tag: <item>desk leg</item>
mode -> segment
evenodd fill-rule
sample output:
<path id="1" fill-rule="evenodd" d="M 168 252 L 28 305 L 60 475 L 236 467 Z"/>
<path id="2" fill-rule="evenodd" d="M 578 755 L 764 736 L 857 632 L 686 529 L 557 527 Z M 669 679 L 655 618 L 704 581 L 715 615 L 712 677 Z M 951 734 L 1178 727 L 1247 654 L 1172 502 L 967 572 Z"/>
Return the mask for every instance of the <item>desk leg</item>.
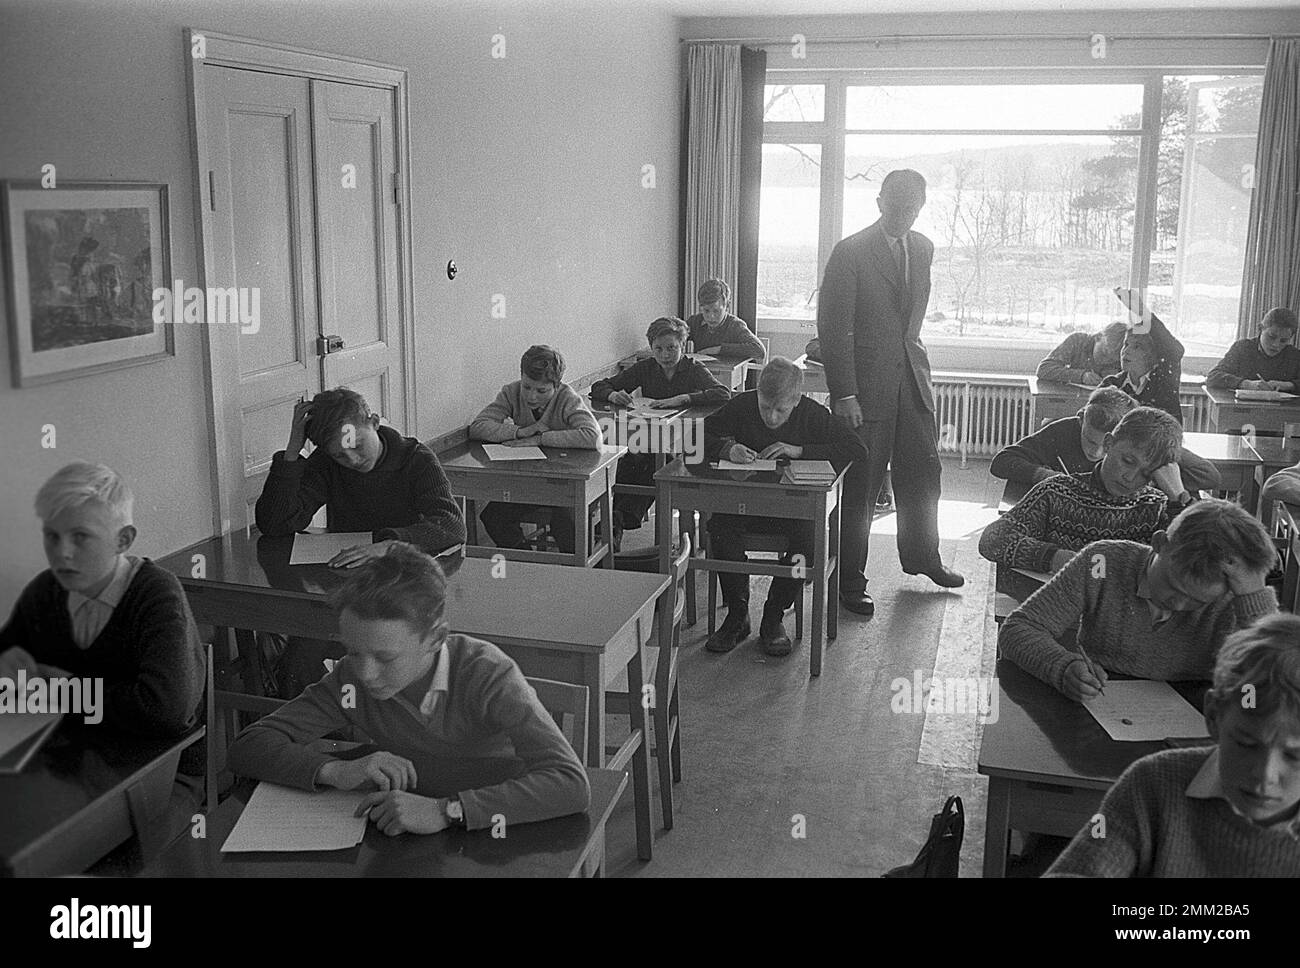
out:
<path id="1" fill-rule="evenodd" d="M 659 573 L 669 575 L 671 566 L 672 511 L 671 486 L 668 482 L 661 481 L 656 484 L 656 537 L 659 553 Z"/>
<path id="2" fill-rule="evenodd" d="M 842 495 L 839 495 L 835 508 L 830 515 L 829 536 L 829 558 L 834 557 L 836 561 L 835 571 L 827 575 L 827 639 L 832 640 L 838 637 L 838 588 L 842 565 L 840 557 L 840 532 Z"/>
<path id="3" fill-rule="evenodd" d="M 637 625 L 637 649 L 627 666 L 628 694 L 630 729 L 640 732 L 641 740 L 637 748 L 633 753 L 631 765 L 633 781 L 637 839 L 637 852 L 639 860 L 648 861 L 652 858 L 652 837 L 648 755 L 650 739 L 648 711 L 642 701 L 643 679 L 644 673 L 643 656 L 645 635 L 639 619 Z M 671 661 L 671 656 L 661 656 L 660 661 Z M 660 755 L 667 755 L 667 749 L 662 749 Z"/>
<path id="4" fill-rule="evenodd" d="M 236 628 L 234 632 L 238 653 L 242 660 L 242 668 L 245 674 L 244 690 L 249 694 L 261 697 L 265 696 L 264 679 L 260 651 L 254 631 Z"/>
<path id="5" fill-rule="evenodd" d="M 574 545 L 573 564 L 578 567 L 586 567 L 589 553 L 589 519 L 590 509 L 587 504 L 585 482 L 576 482 L 570 495 L 570 507 L 573 512 Z"/>
<path id="6" fill-rule="evenodd" d="M 595 767 L 603 767 L 606 759 L 605 744 L 605 662 L 604 655 L 584 654 L 582 661 L 582 684 L 589 688 L 588 732 L 588 744 L 586 764 Z"/>
<path id="7" fill-rule="evenodd" d="M 1000 878 L 1005 877 L 1009 836 L 1010 795 L 1011 781 L 998 777 L 989 777 L 987 802 L 983 876 L 987 878 Z"/>
<path id="8" fill-rule="evenodd" d="M 810 639 L 810 676 L 819 676 L 821 672 L 823 646 L 825 641 L 828 580 L 828 515 L 826 498 L 824 493 L 819 500 L 818 514 L 814 525 L 812 625 Z"/>
<path id="9" fill-rule="evenodd" d="M 615 554 L 613 542 L 613 523 L 612 490 L 616 474 L 611 468 L 607 468 L 604 473 L 605 486 L 599 501 L 599 510 L 605 542 L 607 546 L 607 552 L 601 563 L 603 567 L 611 569 L 615 567 Z"/>
<path id="10" fill-rule="evenodd" d="M 463 511 L 467 537 L 467 543 L 471 545 L 478 545 L 478 523 L 475 502 L 468 498 L 463 498 Z"/>

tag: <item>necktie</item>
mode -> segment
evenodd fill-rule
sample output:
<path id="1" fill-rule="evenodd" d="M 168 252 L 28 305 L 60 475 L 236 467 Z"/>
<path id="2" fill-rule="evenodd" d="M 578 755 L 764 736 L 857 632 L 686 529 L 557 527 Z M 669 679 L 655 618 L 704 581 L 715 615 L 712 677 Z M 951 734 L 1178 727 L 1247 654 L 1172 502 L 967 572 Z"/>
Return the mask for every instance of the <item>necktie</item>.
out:
<path id="1" fill-rule="evenodd" d="M 907 250 L 903 238 L 895 239 L 896 255 L 896 262 L 902 275 L 905 287 L 910 285 L 908 266 Z"/>

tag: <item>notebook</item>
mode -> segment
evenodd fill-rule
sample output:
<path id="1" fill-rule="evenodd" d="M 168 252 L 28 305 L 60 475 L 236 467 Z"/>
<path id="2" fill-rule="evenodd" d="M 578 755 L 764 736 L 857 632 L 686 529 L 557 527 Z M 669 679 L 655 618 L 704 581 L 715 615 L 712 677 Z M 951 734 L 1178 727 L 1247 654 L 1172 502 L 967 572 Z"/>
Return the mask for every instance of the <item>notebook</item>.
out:
<path id="1" fill-rule="evenodd" d="M 1300 399 L 1297 395 L 1276 390 L 1266 390 L 1236 389 L 1235 398 L 1241 401 L 1264 402 L 1279 402 Z"/>
<path id="2" fill-rule="evenodd" d="M 31 758 L 41 747 L 57 727 L 62 717 L 62 713 L 0 713 L 0 774 L 10 774 L 20 772 Z"/>
<path id="3" fill-rule="evenodd" d="M 837 476 L 834 467 L 829 461 L 821 460 L 791 460 L 786 471 L 787 478 L 794 483 L 805 483 L 810 484 L 833 483 Z"/>

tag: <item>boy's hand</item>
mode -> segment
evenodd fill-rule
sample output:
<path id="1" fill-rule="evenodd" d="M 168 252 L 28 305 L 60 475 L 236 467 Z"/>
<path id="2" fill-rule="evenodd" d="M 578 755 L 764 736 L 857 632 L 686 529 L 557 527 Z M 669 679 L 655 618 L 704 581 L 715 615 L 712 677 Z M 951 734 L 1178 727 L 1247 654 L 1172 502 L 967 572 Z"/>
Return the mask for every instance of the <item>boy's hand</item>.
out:
<path id="1" fill-rule="evenodd" d="M 607 399 L 609 404 L 616 407 L 629 407 L 633 405 L 633 398 L 631 394 L 625 391 L 616 390 L 611 392 Z"/>
<path id="2" fill-rule="evenodd" d="M 722 344 L 718 344 L 713 346 L 701 348 L 696 347 L 695 354 L 698 355 L 702 354 L 707 355 L 717 355 L 721 352 Z"/>
<path id="3" fill-rule="evenodd" d="M 1061 475 L 1065 472 L 1050 467 L 1042 466 L 1035 471 L 1035 483 L 1057 476 Z"/>
<path id="4" fill-rule="evenodd" d="M 369 783 L 378 787 L 380 791 L 404 790 L 413 789 L 417 786 L 417 777 L 414 765 L 411 761 L 385 751 L 380 751 L 355 760 L 331 760 L 322 766 L 317 777 L 318 783 L 343 790 L 353 790 Z"/>
<path id="5" fill-rule="evenodd" d="M 1067 564 L 1071 561 L 1076 553 L 1066 549 L 1060 549 L 1054 553 L 1050 563 L 1050 571 L 1053 573 L 1060 571 Z"/>
<path id="6" fill-rule="evenodd" d="M 834 406 L 834 413 L 848 422 L 851 427 L 858 428 L 863 422 L 863 417 L 858 398 L 854 396 L 835 401 Z"/>
<path id="7" fill-rule="evenodd" d="M 755 451 L 743 444 L 737 443 L 731 446 L 727 453 L 727 459 L 735 463 L 749 463 L 756 459 L 757 455 Z"/>
<path id="8" fill-rule="evenodd" d="M 527 427 L 517 428 L 516 433 L 516 439 L 522 439 L 542 434 L 546 428 L 539 422 Z"/>
<path id="9" fill-rule="evenodd" d="M 1174 501 L 1179 501 L 1185 493 L 1180 468 L 1176 462 L 1169 462 L 1153 471 L 1149 481 Z"/>
<path id="10" fill-rule="evenodd" d="M 1065 694 L 1076 701 L 1082 702 L 1097 697 L 1108 680 L 1107 672 L 1098 665 L 1094 665 L 1098 674 L 1095 676 L 1089 671 L 1087 662 L 1081 658 L 1071 662 L 1067 667 L 1063 676 L 1062 689 Z"/>
<path id="11" fill-rule="evenodd" d="M 540 440 L 535 438 L 542 432 L 539 431 L 538 435 L 522 436 L 502 442 L 505 446 L 512 447 L 541 446 Z"/>
<path id="12" fill-rule="evenodd" d="M 450 824 L 441 800 L 401 791 L 374 792 L 361 801 L 354 815 L 359 817 L 368 812 L 370 820 L 386 835 L 395 836 L 408 832 L 416 834 L 433 834 L 447 828 Z"/>
<path id="13" fill-rule="evenodd" d="M 0 677 L 13 680 L 20 670 L 25 670 L 29 676 L 37 675 L 39 671 L 39 664 L 27 651 L 18 646 L 14 646 L 0 654 Z"/>
<path id="14" fill-rule="evenodd" d="M 671 409 L 687 405 L 689 402 L 689 395 L 685 394 L 680 394 L 663 399 L 651 401 L 650 406 L 654 409 Z"/>
<path id="15" fill-rule="evenodd" d="M 1271 389 L 1270 381 L 1262 380 L 1243 380 L 1239 387 L 1243 389 L 1254 390 L 1262 390 Z"/>
<path id="16" fill-rule="evenodd" d="M 779 441 L 767 446 L 759 455 L 759 459 L 779 459 L 783 457 L 794 459 L 800 458 L 803 452 L 803 447 Z"/>
<path id="17" fill-rule="evenodd" d="M 1079 382 L 1089 386 L 1097 386 L 1101 383 L 1102 377 L 1096 372 L 1089 370 L 1082 374 Z"/>
<path id="18" fill-rule="evenodd" d="M 328 564 L 331 568 L 351 568 L 356 567 L 373 558 L 381 557 L 386 554 L 388 549 L 394 542 L 391 539 L 367 545 L 359 545 L 342 551 L 332 558 Z"/>
<path id="19" fill-rule="evenodd" d="M 285 459 L 290 461 L 297 460 L 306 441 L 306 426 L 310 418 L 312 404 L 310 400 L 300 399 L 294 408 L 290 436 L 285 452 Z"/>
<path id="20" fill-rule="evenodd" d="M 1266 587 L 1265 581 L 1270 569 L 1254 570 L 1235 558 L 1230 558 L 1224 562 L 1222 570 L 1229 589 L 1236 597 L 1260 591 Z"/>

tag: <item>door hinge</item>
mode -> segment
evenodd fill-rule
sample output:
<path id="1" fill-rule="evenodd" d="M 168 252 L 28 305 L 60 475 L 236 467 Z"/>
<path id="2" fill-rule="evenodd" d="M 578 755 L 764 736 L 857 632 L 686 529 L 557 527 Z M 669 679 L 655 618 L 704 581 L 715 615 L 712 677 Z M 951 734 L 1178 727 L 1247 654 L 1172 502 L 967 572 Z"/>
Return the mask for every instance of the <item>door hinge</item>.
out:
<path id="1" fill-rule="evenodd" d="M 394 204 L 401 206 L 402 202 L 401 193 L 401 179 L 400 172 L 395 172 L 392 174 L 393 196 Z"/>
<path id="2" fill-rule="evenodd" d="M 210 198 L 210 209 L 213 213 L 217 210 L 215 196 L 215 171 L 210 169 L 208 173 L 209 190 Z"/>

